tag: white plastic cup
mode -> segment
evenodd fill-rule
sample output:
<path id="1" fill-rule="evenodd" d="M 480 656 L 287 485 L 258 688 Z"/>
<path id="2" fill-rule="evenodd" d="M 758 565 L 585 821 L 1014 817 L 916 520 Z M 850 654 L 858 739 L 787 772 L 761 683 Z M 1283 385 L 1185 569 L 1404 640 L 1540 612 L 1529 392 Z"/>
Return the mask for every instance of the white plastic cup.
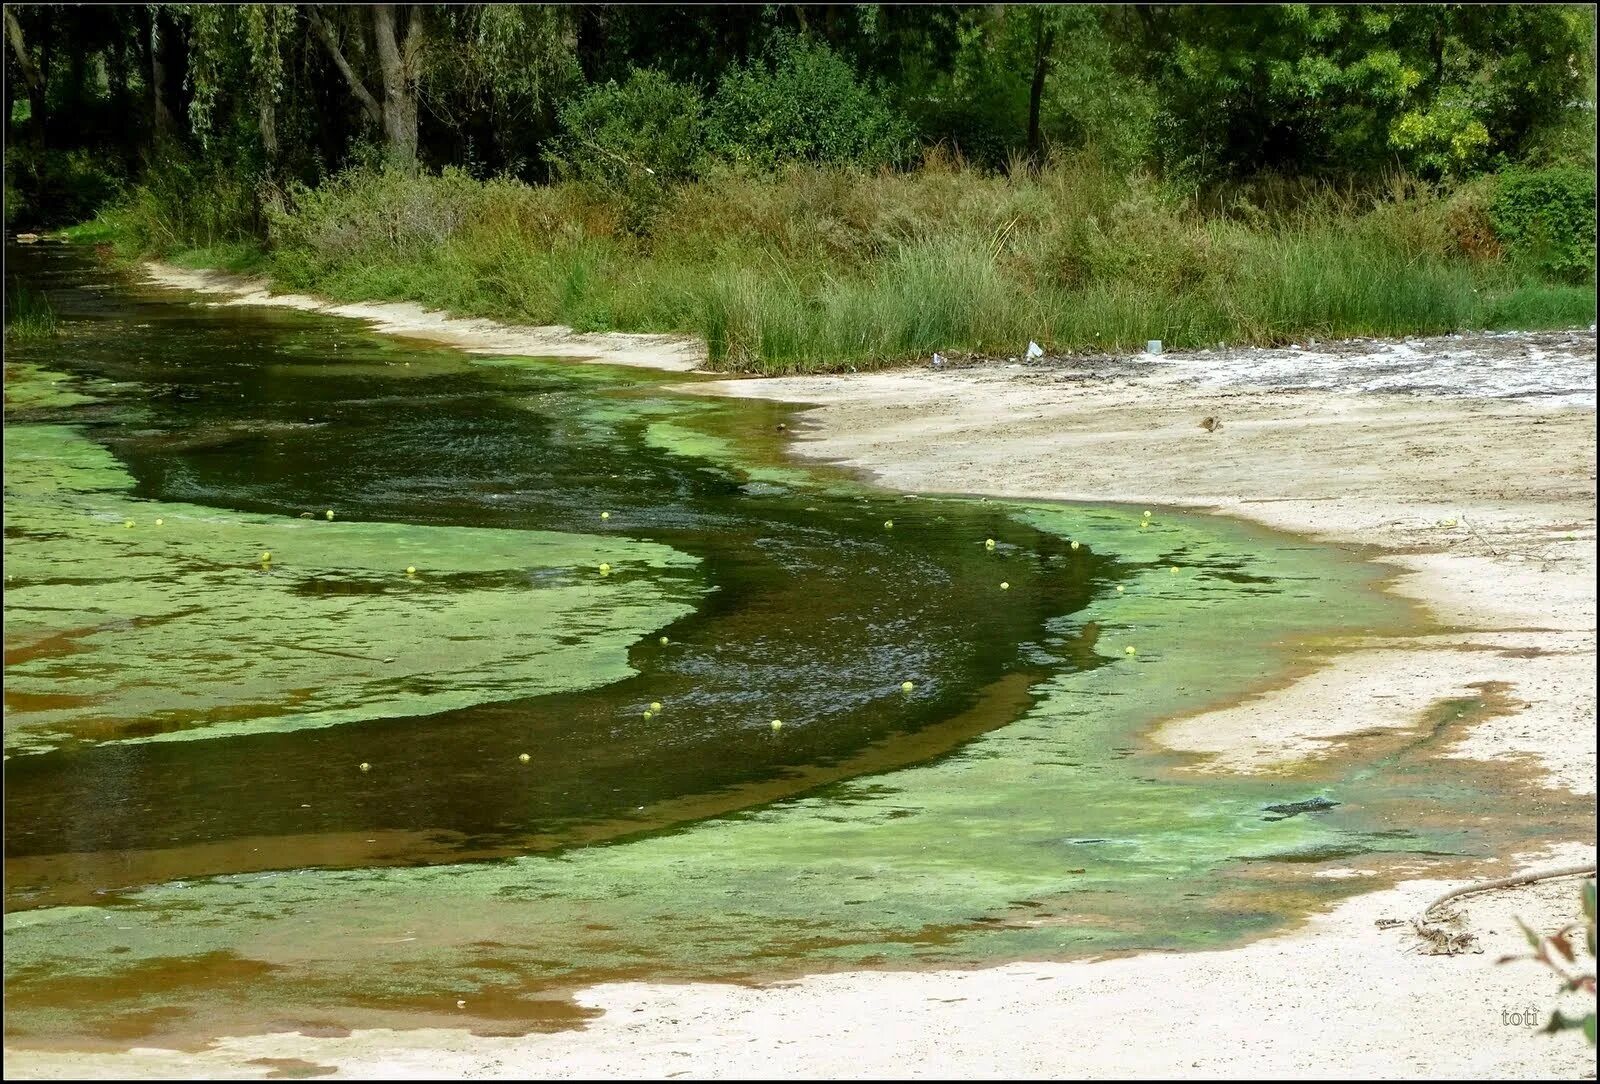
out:
<path id="1" fill-rule="evenodd" d="M 1146 353 L 1154 355 L 1158 355 L 1162 353 L 1162 340 L 1148 340 L 1146 347 Z"/>

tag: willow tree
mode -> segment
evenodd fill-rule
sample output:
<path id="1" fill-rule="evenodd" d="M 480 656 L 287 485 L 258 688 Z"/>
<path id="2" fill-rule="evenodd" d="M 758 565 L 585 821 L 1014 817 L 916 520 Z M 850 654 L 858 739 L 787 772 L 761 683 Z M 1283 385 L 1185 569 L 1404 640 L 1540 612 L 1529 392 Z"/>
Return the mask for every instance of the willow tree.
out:
<path id="1" fill-rule="evenodd" d="M 367 6 L 338 6 L 310 5 L 305 8 L 312 29 L 364 112 L 383 131 L 390 162 L 405 170 L 415 170 L 417 164 L 419 107 L 427 35 L 425 5 L 378 4 Z M 378 78 L 378 94 L 369 88 L 374 70 Z"/>
<path id="2" fill-rule="evenodd" d="M 583 77 L 577 61 L 577 20 L 572 8 L 550 5 L 473 4 L 444 7 L 427 40 L 424 62 L 427 74 L 422 97 L 428 115 L 439 122 L 475 158 L 478 143 L 491 145 L 502 168 L 519 165 L 519 152 L 530 152 L 556 128 L 556 106 L 582 85 Z"/>
<path id="3" fill-rule="evenodd" d="M 22 79 L 29 103 L 29 121 L 33 139 L 36 145 L 42 147 L 44 140 L 44 127 L 47 108 L 45 82 L 40 66 L 35 60 L 23 28 L 11 5 L 4 7 L 5 30 L 11 59 Z M 11 116 L 10 102 L 12 81 L 7 78 L 7 112 L 6 121 L 9 126 Z"/>
<path id="4" fill-rule="evenodd" d="M 191 78 L 193 93 L 189 108 L 190 126 L 204 145 L 217 125 L 220 104 L 227 97 L 253 118 L 267 175 L 274 175 L 280 154 L 278 107 L 284 89 L 285 55 L 301 25 L 295 4 L 260 4 L 222 5 L 196 4 L 187 6 L 191 19 Z"/>

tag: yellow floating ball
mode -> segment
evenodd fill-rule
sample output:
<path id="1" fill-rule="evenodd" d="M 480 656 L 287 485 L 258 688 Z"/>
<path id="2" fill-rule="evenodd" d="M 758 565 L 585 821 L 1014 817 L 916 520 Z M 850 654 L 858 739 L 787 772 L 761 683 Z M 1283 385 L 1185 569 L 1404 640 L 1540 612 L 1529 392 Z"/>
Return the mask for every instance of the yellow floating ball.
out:
<path id="1" fill-rule="evenodd" d="M 663 709 L 661 702 L 652 702 L 650 705 L 650 711 L 654 713 L 660 713 Z"/>
<path id="2" fill-rule="evenodd" d="M 653 716 L 651 711 L 646 710 L 642 714 L 643 720 L 650 720 Z"/>
<path id="3" fill-rule="evenodd" d="M 1179 572 L 1179 567 L 1174 565 L 1169 567 L 1169 573 L 1175 575 Z"/>
<path id="4" fill-rule="evenodd" d="M 261 562 L 264 563 L 270 562 L 272 557 L 271 551 L 263 551 L 260 558 Z"/>
<path id="5" fill-rule="evenodd" d="M 1148 510 L 1143 511 L 1143 517 L 1147 519 L 1151 517 L 1152 513 Z"/>
<path id="6" fill-rule="evenodd" d="M 914 690 L 914 684 L 909 680 L 903 682 L 901 686 L 902 692 L 908 693 Z"/>
<path id="7" fill-rule="evenodd" d="M 783 725 L 782 721 L 778 719 L 771 720 L 770 726 L 771 730 L 775 732 L 780 731 Z"/>
<path id="8" fill-rule="evenodd" d="M 602 512 L 599 517 L 603 520 L 609 520 L 610 516 L 610 512 Z"/>
<path id="9" fill-rule="evenodd" d="M 164 525 L 164 519 L 158 517 L 155 521 L 155 526 L 160 526 Z"/>
<path id="10" fill-rule="evenodd" d="M 659 643 L 664 646 L 670 643 L 668 636 L 661 636 L 659 639 Z"/>
<path id="11" fill-rule="evenodd" d="M 887 529 L 893 529 L 894 524 L 892 519 L 884 521 L 884 527 Z"/>
<path id="12" fill-rule="evenodd" d="M 1001 590 L 1009 590 L 1010 586 L 1008 582 L 1002 581 L 999 586 Z"/>
<path id="13" fill-rule="evenodd" d="M 1077 540 L 1073 540 L 1070 545 L 1070 548 L 1075 551 L 1080 548 L 1080 544 Z"/>
<path id="14" fill-rule="evenodd" d="M 518 758 L 520 762 L 525 764 L 530 762 L 530 756 L 526 753 L 521 753 Z"/>
<path id="15" fill-rule="evenodd" d="M 331 521 L 335 518 L 333 510 L 330 509 L 325 512 L 325 516 L 328 521 Z"/>
<path id="16" fill-rule="evenodd" d="M 1137 653 L 1135 647 L 1131 645 L 1125 646 L 1125 654 L 1131 656 L 1135 655 Z"/>
<path id="17" fill-rule="evenodd" d="M 123 523 L 125 528 L 131 528 L 135 526 L 135 522 L 131 520 L 127 520 Z"/>
<path id="18" fill-rule="evenodd" d="M 406 571 L 405 569 L 407 575 L 415 575 L 417 569 L 413 566 L 407 566 Z"/>
<path id="19" fill-rule="evenodd" d="M 371 767 L 370 763 L 366 762 L 359 763 L 359 770 L 362 772 L 366 772 L 370 771 Z"/>
<path id="20" fill-rule="evenodd" d="M 1125 589 L 1122 585 L 1117 585 L 1115 589 L 1117 593 L 1124 593 Z"/>
<path id="21" fill-rule="evenodd" d="M 599 571 L 601 575 L 608 575 L 611 570 L 611 566 L 607 563 L 603 563 L 599 565 Z"/>
<path id="22" fill-rule="evenodd" d="M 985 540 L 985 549 L 994 549 L 996 545 L 996 541 L 991 538 Z"/>

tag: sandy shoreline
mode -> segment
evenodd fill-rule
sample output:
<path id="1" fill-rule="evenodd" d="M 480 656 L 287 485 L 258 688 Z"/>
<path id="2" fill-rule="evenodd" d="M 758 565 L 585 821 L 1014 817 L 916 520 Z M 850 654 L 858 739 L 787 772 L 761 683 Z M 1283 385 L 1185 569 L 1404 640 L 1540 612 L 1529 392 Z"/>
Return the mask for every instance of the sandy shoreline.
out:
<path id="1" fill-rule="evenodd" d="M 1356 384 L 1269 390 L 1247 382 L 1317 366 L 1316 357 L 1262 351 L 1230 381 L 1225 358 L 1122 365 L 1105 372 L 1013 366 L 697 383 L 687 390 L 816 404 L 794 452 L 858 467 L 891 489 L 1177 506 L 1232 515 L 1368 553 L 1397 570 L 1392 590 L 1427 607 L 1442 625 L 1437 634 L 1354 643 L 1304 679 L 1223 711 L 1165 722 L 1152 739 L 1205 757 L 1200 770 L 1269 772 L 1332 753 L 1358 731 L 1415 728 L 1437 702 L 1494 688 L 1506 709 L 1479 722 L 1449 754 L 1530 767 L 1537 784 L 1595 794 L 1595 410 L 1564 384 L 1560 400 L 1508 398 L 1490 381 L 1480 397 L 1371 391 Z M 1349 900 L 1296 930 L 1236 949 L 1085 962 L 1020 964 L 980 971 L 828 974 L 754 991 L 734 986 L 617 984 L 586 989 L 577 999 L 606 1013 L 583 1030 L 510 1039 L 472 1037 L 461 1031 L 359 1032 L 344 1038 L 273 1035 L 224 1039 L 207 1052 L 137 1051 L 112 1056 L 7 1050 L 6 1073 L 32 1077 L 102 1075 L 258 1077 L 268 1075 L 543 1077 L 573 1076 L 1030 1077 L 1127 1075 L 1594 1076 L 1593 1052 L 1574 1034 L 1549 1038 L 1505 1022 L 1508 1014 L 1553 1006 L 1555 982 L 1534 964 L 1495 966 L 1494 959 L 1523 946 L 1512 917 L 1551 929 L 1577 914 L 1576 879 L 1478 895 L 1460 908 L 1483 953 L 1427 957 L 1403 928 L 1379 930 L 1376 919 L 1408 917 L 1450 884 L 1418 880 Z M 379 329 L 452 343 L 474 352 L 555 354 L 688 371 L 700 360 L 692 344 L 448 320 L 405 305 L 340 306 L 262 293 L 259 284 L 168 268 L 151 271 L 156 282 L 225 295 L 230 304 L 280 304 L 371 320 Z M 1484 862 L 1481 876 L 1594 859 L 1594 834 L 1547 851 Z M 1503 349 L 1485 336 L 1407 362 L 1421 372 Z M 1578 332 L 1563 349 L 1593 370 L 1595 336 Z"/>

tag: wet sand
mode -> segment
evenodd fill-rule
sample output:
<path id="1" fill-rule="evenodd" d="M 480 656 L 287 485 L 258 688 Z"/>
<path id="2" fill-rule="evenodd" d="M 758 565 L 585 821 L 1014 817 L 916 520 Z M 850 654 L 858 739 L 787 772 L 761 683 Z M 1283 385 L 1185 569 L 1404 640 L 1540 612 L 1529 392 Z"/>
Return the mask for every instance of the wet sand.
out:
<path id="1" fill-rule="evenodd" d="M 1542 786 L 1595 794 L 1595 489 L 1594 334 L 1579 331 L 1561 340 L 1492 335 L 1407 344 L 1337 344 L 1338 366 L 1313 349 L 955 367 L 852 375 L 695 383 L 692 391 L 815 403 L 794 452 L 857 467 L 890 489 L 1184 507 L 1240 517 L 1354 549 L 1395 568 L 1391 589 L 1426 606 L 1442 625 L 1435 635 L 1349 642 L 1300 679 L 1222 711 L 1164 722 L 1150 737 L 1171 749 L 1201 754 L 1194 771 L 1285 772 L 1375 733 L 1421 729 L 1442 700 L 1493 695 L 1497 702 L 1447 754 L 1501 763 Z M 1349 900 L 1295 930 L 1239 948 L 954 972 L 838 973 L 757 990 L 718 984 L 607 984 L 580 992 L 578 1003 L 605 1011 L 582 1030 L 496 1039 L 443 1030 L 361 1031 L 333 1039 L 290 1034 L 230 1038 L 199 1054 L 149 1050 L 102 1054 L 7 1051 L 6 1072 L 17 1076 L 338 1075 L 366 1077 L 755 1076 L 1254 1076 L 1261 1075 L 1593 1077 L 1593 1051 L 1574 1033 L 1549 1038 L 1508 1020 L 1555 1005 L 1556 981 L 1536 964 L 1494 964 L 1524 945 L 1513 918 L 1550 930 L 1578 915 L 1578 880 L 1568 879 L 1473 896 L 1458 908 L 1483 952 L 1427 956 L 1407 927 L 1378 928 L 1378 918 L 1408 918 L 1451 883 L 1417 879 Z M 459 320 L 444 340 L 483 353 L 534 352 L 541 329 L 508 329 Z M 1481 863 L 1480 877 L 1594 859 L 1593 827 L 1584 839 Z M 403 335 L 427 335 L 437 316 L 407 324 L 409 306 L 324 306 Z M 222 277 L 158 271 L 166 284 L 213 290 L 240 304 L 281 302 Z M 653 345 L 552 334 L 570 350 L 633 364 Z M 665 368 L 693 368 L 694 347 L 678 342 Z M 1359 862 L 1318 875 L 1373 876 Z"/>

